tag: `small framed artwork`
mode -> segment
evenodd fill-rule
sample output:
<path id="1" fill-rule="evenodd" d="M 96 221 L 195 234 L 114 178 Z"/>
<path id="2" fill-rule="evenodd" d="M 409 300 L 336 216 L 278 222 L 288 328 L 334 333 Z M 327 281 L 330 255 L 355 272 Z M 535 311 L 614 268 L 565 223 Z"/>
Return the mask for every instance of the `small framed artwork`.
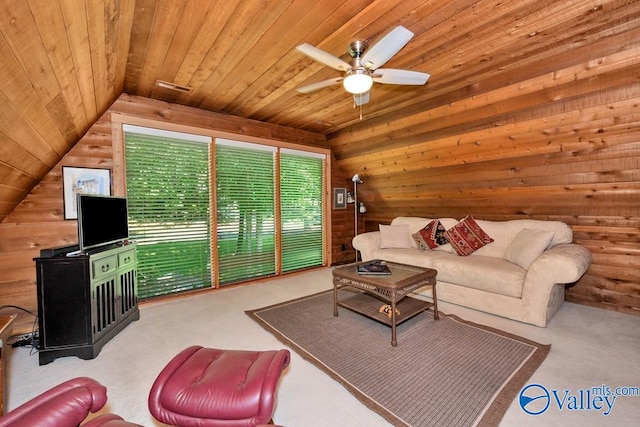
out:
<path id="1" fill-rule="evenodd" d="M 333 191 L 333 209 L 346 209 L 347 205 L 347 193 L 346 188 L 334 188 Z"/>
<path id="2" fill-rule="evenodd" d="M 110 169 L 102 169 L 75 167 L 62 167 L 63 177 L 64 216 L 64 219 L 77 219 L 77 210 L 76 199 L 77 194 L 93 194 L 111 196 L 111 182 Z"/>

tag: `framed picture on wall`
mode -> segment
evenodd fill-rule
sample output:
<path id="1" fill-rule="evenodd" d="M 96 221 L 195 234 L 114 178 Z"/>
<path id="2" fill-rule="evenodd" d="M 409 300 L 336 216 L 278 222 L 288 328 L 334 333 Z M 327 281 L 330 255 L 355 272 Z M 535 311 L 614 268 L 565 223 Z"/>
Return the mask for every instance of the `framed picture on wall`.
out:
<path id="1" fill-rule="evenodd" d="M 64 211 L 64 219 L 77 219 L 77 210 L 76 199 L 77 194 L 82 194 L 111 195 L 111 182 L 110 169 L 83 168 L 81 167 L 62 167 L 63 183 Z"/>
<path id="2" fill-rule="evenodd" d="M 334 188 L 333 191 L 333 209 L 346 209 L 347 205 L 347 192 L 346 188 Z"/>

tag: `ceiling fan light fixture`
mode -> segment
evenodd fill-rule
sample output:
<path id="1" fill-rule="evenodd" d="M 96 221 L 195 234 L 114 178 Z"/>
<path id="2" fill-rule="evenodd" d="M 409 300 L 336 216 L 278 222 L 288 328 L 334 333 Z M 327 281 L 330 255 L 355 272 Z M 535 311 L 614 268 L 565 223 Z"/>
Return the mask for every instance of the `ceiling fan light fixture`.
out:
<path id="1" fill-rule="evenodd" d="M 371 88 L 373 83 L 372 77 L 364 70 L 355 70 L 350 74 L 344 78 L 343 83 L 344 89 L 348 92 L 354 94 L 360 94 L 368 92 Z"/>

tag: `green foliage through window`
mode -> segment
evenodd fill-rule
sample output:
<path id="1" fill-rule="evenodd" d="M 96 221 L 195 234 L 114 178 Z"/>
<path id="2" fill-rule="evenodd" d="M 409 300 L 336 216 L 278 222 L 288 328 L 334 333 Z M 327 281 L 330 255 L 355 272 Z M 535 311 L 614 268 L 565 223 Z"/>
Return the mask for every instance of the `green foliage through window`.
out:
<path id="1" fill-rule="evenodd" d="M 280 158 L 281 217 L 282 228 L 282 272 L 288 272 L 304 268 L 321 265 L 323 261 L 323 176 L 323 159 L 293 152 L 283 149 Z"/>
<path id="2" fill-rule="evenodd" d="M 181 139 L 125 132 L 127 195 L 128 202 L 130 238 L 137 243 L 137 280 L 139 297 L 144 298 L 209 287 L 212 281 L 211 270 L 210 233 L 209 144 Z"/>
<path id="3" fill-rule="evenodd" d="M 275 225 L 275 150 L 267 150 L 251 148 L 228 141 L 216 140 L 216 193 L 218 260 L 219 280 L 220 284 L 227 284 L 246 279 L 276 274 Z"/>
<path id="4" fill-rule="evenodd" d="M 151 130 L 125 125 L 125 155 L 130 238 L 137 243 L 138 273 L 138 294 L 141 299 L 185 291 L 211 287 L 215 281 L 222 285 L 288 272 L 324 264 L 324 156 L 305 152 L 220 139 L 213 144 L 210 138 Z M 215 182 L 215 201 L 212 197 L 211 182 Z M 211 169 L 211 155 L 215 155 L 214 173 Z M 213 235 L 218 246 L 212 248 Z"/>

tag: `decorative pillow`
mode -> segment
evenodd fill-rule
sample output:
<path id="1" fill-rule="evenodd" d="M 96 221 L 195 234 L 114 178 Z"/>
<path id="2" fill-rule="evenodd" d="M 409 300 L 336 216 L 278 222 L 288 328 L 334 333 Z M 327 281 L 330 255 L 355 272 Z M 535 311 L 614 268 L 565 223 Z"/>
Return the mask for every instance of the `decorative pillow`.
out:
<path id="1" fill-rule="evenodd" d="M 411 248 L 409 227 L 406 223 L 401 225 L 379 225 L 381 241 L 381 248 Z"/>
<path id="2" fill-rule="evenodd" d="M 438 219 L 434 219 L 422 229 L 411 235 L 420 250 L 425 251 L 431 250 L 437 248 L 438 246 L 447 244 L 448 242 L 444 234 L 447 231 Z"/>
<path id="3" fill-rule="evenodd" d="M 453 247 L 457 254 L 461 256 L 466 256 L 486 245 L 494 241 L 491 237 L 487 235 L 477 223 L 471 215 L 468 215 L 457 224 L 445 232 L 445 236 L 448 241 Z"/>
<path id="4" fill-rule="evenodd" d="M 514 238 L 505 251 L 503 258 L 510 262 L 520 265 L 523 269 L 528 269 L 532 262 L 546 250 L 553 238 L 555 232 L 542 230 L 528 229 L 522 229 Z"/>

